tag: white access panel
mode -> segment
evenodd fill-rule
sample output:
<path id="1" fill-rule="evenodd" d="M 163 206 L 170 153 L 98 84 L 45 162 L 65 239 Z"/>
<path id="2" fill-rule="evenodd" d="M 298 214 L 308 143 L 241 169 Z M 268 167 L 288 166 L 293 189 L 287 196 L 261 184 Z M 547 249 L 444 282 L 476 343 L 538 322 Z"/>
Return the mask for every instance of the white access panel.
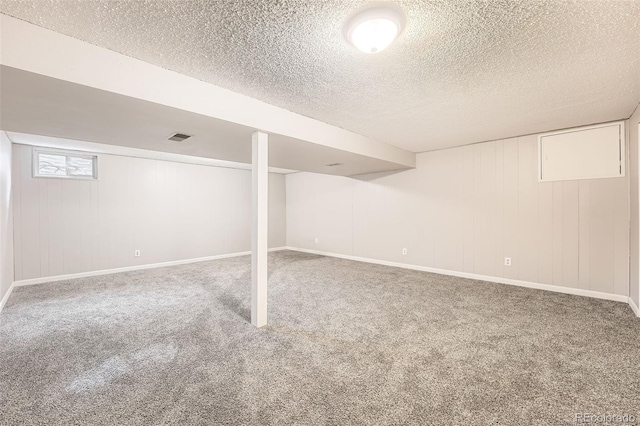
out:
<path id="1" fill-rule="evenodd" d="M 592 126 L 544 134 L 539 136 L 539 181 L 554 181 L 619 177 L 625 176 L 625 157 L 624 122 L 618 122 Z"/>

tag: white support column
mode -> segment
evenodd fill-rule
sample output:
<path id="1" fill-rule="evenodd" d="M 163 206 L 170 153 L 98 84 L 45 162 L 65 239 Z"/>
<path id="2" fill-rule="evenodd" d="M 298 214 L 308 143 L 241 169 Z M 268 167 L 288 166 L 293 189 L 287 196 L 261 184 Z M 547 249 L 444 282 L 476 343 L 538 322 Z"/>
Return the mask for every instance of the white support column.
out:
<path id="1" fill-rule="evenodd" d="M 261 327 L 267 324 L 267 287 L 268 273 L 267 269 L 268 255 L 268 134 L 255 131 L 252 135 L 252 208 L 253 212 L 252 241 L 252 265 L 251 288 L 251 321 L 254 326 Z"/>

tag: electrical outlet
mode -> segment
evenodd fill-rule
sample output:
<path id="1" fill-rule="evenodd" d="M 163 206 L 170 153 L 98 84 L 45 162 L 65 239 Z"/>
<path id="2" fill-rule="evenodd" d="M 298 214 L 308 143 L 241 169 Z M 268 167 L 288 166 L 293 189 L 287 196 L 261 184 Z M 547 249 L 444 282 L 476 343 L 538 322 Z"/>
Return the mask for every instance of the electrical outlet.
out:
<path id="1" fill-rule="evenodd" d="M 315 243 L 318 244 L 319 242 L 319 240 L 316 236 L 315 241 Z"/>
<path id="2" fill-rule="evenodd" d="M 407 248 L 403 248 L 402 251 L 402 255 L 407 255 L 408 251 Z"/>
<path id="3" fill-rule="evenodd" d="M 134 255 L 136 257 L 140 257 L 141 253 L 140 250 L 135 250 Z"/>
<path id="4" fill-rule="evenodd" d="M 507 266 L 511 266 L 512 264 L 511 258 L 509 257 L 505 257 L 504 260 L 504 265 Z"/>

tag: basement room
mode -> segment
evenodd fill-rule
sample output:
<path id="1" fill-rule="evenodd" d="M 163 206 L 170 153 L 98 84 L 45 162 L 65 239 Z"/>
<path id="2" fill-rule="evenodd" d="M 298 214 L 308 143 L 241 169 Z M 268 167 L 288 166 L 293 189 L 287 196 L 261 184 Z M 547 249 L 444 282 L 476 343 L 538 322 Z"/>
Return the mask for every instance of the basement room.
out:
<path id="1" fill-rule="evenodd" d="M 0 0 L 0 425 L 511 425 L 640 424 L 640 0 L 146 0 Z"/>

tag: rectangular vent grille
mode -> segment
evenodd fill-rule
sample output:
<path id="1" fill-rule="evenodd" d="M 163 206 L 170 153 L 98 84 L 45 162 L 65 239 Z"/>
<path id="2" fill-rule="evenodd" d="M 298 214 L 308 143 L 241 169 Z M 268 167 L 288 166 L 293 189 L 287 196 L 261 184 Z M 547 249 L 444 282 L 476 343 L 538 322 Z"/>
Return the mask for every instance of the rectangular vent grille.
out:
<path id="1" fill-rule="evenodd" d="M 180 133 L 175 133 L 174 135 L 168 138 L 168 140 L 174 141 L 181 142 L 191 137 L 191 135 L 184 134 Z"/>

